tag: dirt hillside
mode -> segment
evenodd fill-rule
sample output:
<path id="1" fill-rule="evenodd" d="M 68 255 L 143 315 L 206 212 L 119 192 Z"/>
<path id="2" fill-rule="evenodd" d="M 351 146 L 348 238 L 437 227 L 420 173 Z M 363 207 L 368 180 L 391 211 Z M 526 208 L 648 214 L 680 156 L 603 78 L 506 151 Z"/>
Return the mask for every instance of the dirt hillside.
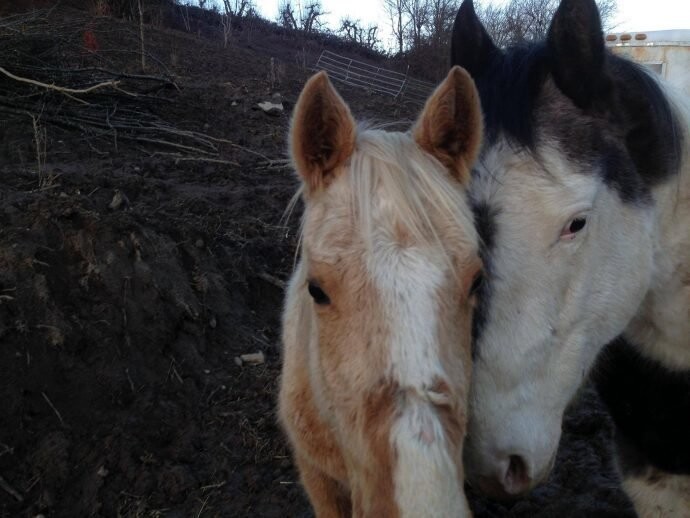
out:
<path id="1" fill-rule="evenodd" d="M 16 18 L 0 18 L 0 64 L 15 76 L 79 90 L 96 82 L 119 81 L 90 93 L 59 92 L 0 75 L 0 454 L 0 516 L 241 517 L 312 516 L 276 423 L 274 407 L 280 362 L 278 338 L 282 288 L 293 264 L 298 213 L 286 223 L 281 218 L 297 184 L 285 158 L 285 143 L 290 111 L 307 76 L 306 55 L 290 57 L 279 36 L 237 35 L 228 48 L 202 35 L 146 26 L 148 69 L 141 73 L 136 25 L 67 8 Z M 633 516 L 611 467 L 609 419 L 591 390 L 587 390 L 569 414 L 556 470 L 549 483 L 526 500 L 507 505 L 471 498 L 477 516 Z M 357 116 L 377 121 L 409 123 L 418 107 L 362 92 L 342 90 Z M 264 113 L 256 104 L 269 100 L 283 103 L 283 112 Z M 262 352 L 265 361 L 257 366 L 237 360 L 240 355 Z"/>

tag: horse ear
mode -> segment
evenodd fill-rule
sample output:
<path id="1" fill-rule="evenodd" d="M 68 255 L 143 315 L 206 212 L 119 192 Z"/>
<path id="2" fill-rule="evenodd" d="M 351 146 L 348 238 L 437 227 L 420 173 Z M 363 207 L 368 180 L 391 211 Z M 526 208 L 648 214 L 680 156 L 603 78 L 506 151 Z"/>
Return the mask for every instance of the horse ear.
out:
<path id="1" fill-rule="evenodd" d="M 315 192 L 328 185 L 340 167 L 350 156 L 354 150 L 356 130 L 355 122 L 347 105 L 332 85 L 326 73 L 322 71 L 310 78 L 301 93 L 295 107 L 290 130 L 290 145 L 292 160 L 299 175 L 307 187 L 307 193 Z"/>
<path id="2" fill-rule="evenodd" d="M 470 175 L 470 169 L 477 157 L 480 149 L 483 125 L 479 97 L 474 82 L 467 72 L 460 67 L 454 66 L 446 78 L 437 88 L 428 100 L 414 128 L 414 139 L 421 148 L 431 154 L 448 167 L 452 175 L 463 184 L 468 184 Z"/>
<path id="3" fill-rule="evenodd" d="M 548 32 L 547 43 L 550 52 L 552 73 L 557 86 L 566 95 L 580 108 L 588 108 L 599 95 L 603 94 L 607 82 L 604 69 L 605 59 L 605 48 L 600 17 L 595 0 L 562 0 L 555 13 Z"/>
<path id="4" fill-rule="evenodd" d="M 492 53 L 501 52 L 495 45 L 477 16 L 472 0 L 464 0 L 459 9 L 454 23 L 451 42 L 451 66 L 456 65 L 463 66 L 474 78 L 482 74 L 490 62 Z"/>

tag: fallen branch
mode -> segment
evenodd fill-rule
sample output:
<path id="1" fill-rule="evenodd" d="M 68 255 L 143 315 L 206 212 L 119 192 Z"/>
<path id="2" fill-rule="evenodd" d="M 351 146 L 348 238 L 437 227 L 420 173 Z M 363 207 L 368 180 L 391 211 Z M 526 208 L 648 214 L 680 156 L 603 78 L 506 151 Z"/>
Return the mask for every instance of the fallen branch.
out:
<path id="1" fill-rule="evenodd" d="M 15 498 L 18 501 L 23 503 L 24 499 L 20 493 L 10 486 L 2 476 L 0 476 L 0 487 L 5 491 Z"/>
<path id="2" fill-rule="evenodd" d="M 0 447 L 3 449 L 0 452 L 0 456 L 2 456 L 8 453 L 11 454 L 13 454 L 15 449 L 3 443 L 0 443 Z"/>
<path id="3" fill-rule="evenodd" d="M 8 71 L 4 68 L 0 66 L 0 72 L 17 81 L 26 83 L 67 94 L 80 94 L 89 93 L 95 90 L 106 87 L 111 87 L 115 88 L 119 85 L 120 81 L 116 81 L 112 80 L 97 84 L 86 88 L 76 89 L 45 83 L 35 80 L 18 76 Z M 129 92 L 122 91 L 129 95 L 136 95 Z M 118 88 L 119 92 L 123 90 Z"/>
<path id="4" fill-rule="evenodd" d="M 257 275 L 259 278 L 283 290 L 286 288 L 286 282 L 272 275 L 265 272 L 258 272 Z"/>
<path id="5" fill-rule="evenodd" d="M 45 400 L 54 412 L 58 418 L 63 427 L 67 428 L 66 427 L 65 423 L 60 413 L 45 393 L 46 392 L 41 392 L 42 395 Z"/>
<path id="6" fill-rule="evenodd" d="M 173 158 L 176 162 L 181 161 L 203 162 L 210 163 L 216 163 L 226 165 L 230 165 L 238 167 L 242 164 L 235 161 L 214 158 L 208 157 L 189 157 L 183 156 L 178 153 L 159 152 L 155 152 L 151 154 L 152 157 L 157 156 L 163 156 Z"/>
<path id="7" fill-rule="evenodd" d="M 240 150 L 259 157 L 267 161 L 268 162 L 272 162 L 272 159 L 263 154 L 243 146 L 237 144 L 229 140 L 220 138 L 212 137 L 207 135 L 206 137 L 210 140 L 215 141 L 213 142 L 223 143 Z"/>

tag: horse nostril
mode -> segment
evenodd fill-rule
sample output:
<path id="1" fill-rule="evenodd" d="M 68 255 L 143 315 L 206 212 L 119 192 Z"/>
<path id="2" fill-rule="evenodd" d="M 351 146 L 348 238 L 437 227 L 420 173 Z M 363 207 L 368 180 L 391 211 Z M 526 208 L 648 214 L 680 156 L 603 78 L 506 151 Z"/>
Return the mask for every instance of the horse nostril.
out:
<path id="1" fill-rule="evenodd" d="M 509 463 L 504 476 L 503 485 L 506 492 L 511 495 L 517 495 L 525 492 L 529 489 L 531 481 L 529 474 L 527 465 L 523 457 L 516 455 L 509 455 Z"/>

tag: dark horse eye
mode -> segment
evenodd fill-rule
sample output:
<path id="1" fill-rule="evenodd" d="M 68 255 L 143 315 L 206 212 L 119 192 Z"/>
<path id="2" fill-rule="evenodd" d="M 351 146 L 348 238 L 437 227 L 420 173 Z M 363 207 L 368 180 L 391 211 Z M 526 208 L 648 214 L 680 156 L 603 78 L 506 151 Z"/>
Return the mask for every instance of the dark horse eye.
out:
<path id="1" fill-rule="evenodd" d="M 578 217 L 578 218 L 573 219 L 568 228 L 569 232 L 573 233 L 577 233 L 578 232 L 584 228 L 586 224 L 586 218 L 582 217 Z"/>
<path id="2" fill-rule="evenodd" d="M 560 238 L 563 240 L 569 240 L 574 239 L 577 233 L 584 229 L 586 225 L 587 220 L 585 216 L 578 216 L 570 220 L 566 226 L 562 229 Z"/>
<path id="3" fill-rule="evenodd" d="M 482 272 L 480 272 L 476 274 L 476 275 L 470 288 L 469 295 L 471 296 L 476 295 L 482 286 L 484 281 L 484 276 Z"/>
<path id="4" fill-rule="evenodd" d="M 326 293 L 320 288 L 318 284 L 312 281 L 309 281 L 308 286 L 308 290 L 315 303 L 319 305 L 326 305 L 330 304 L 330 300 Z"/>

